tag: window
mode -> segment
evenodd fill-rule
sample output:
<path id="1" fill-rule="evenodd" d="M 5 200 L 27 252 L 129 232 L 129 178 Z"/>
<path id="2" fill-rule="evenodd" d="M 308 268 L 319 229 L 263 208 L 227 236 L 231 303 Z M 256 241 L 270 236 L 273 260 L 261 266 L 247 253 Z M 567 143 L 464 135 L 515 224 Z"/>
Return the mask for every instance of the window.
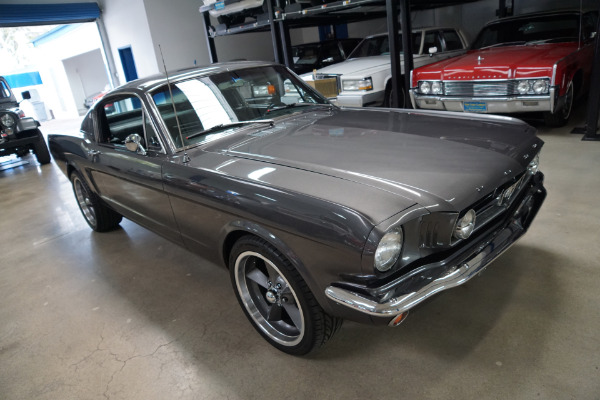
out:
<path id="1" fill-rule="evenodd" d="M 442 32 L 446 47 L 445 51 L 459 50 L 463 49 L 463 45 L 459 36 L 456 31 L 452 30 L 446 30 Z"/>
<path id="2" fill-rule="evenodd" d="M 430 53 L 430 49 L 434 47 L 438 48 L 437 49 L 437 53 L 442 51 L 442 47 L 439 36 L 437 31 L 433 31 L 431 32 L 426 32 L 424 40 L 423 53 Z"/>
<path id="3" fill-rule="evenodd" d="M 11 93 L 6 82 L 2 80 L 1 82 L 0 80 L 0 98 L 9 98 L 11 95 Z"/>
<path id="4" fill-rule="evenodd" d="M 142 146 L 147 149 L 152 149 L 156 151 L 161 151 L 160 142 L 157 136 L 156 132 L 142 106 L 140 99 L 135 96 L 128 96 L 104 100 L 99 108 L 101 130 L 99 140 L 100 143 L 110 144 L 118 146 L 124 146 L 126 137 L 132 134 L 138 134 L 142 139 Z"/>

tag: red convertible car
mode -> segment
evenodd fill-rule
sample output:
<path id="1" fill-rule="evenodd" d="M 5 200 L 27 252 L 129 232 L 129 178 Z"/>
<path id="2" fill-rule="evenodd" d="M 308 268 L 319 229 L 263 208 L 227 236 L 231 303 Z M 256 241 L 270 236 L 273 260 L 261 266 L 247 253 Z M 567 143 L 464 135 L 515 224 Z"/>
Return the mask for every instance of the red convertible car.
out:
<path id="1" fill-rule="evenodd" d="M 463 55 L 415 69 L 411 77 L 411 100 L 415 108 L 482 113 L 501 113 L 543 112 L 546 125 L 559 126 L 566 124 L 570 115 L 574 98 L 586 92 L 591 72 L 597 14 L 574 11 L 558 12 L 532 14 L 506 18 L 489 23 L 483 28 L 473 43 L 470 51 Z"/>

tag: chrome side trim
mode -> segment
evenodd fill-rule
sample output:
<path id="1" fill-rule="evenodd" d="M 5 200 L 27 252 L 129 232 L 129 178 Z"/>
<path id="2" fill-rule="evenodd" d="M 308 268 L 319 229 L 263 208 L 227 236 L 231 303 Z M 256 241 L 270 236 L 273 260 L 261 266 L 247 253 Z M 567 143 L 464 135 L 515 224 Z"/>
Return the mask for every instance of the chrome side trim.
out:
<path id="1" fill-rule="evenodd" d="M 495 239 L 467 261 L 464 262 L 453 271 L 444 276 L 433 281 L 416 292 L 408 293 L 400 297 L 392 298 L 384 303 L 379 303 L 348 290 L 337 287 L 330 286 L 324 291 L 328 298 L 342 305 L 349 307 L 366 314 L 381 317 L 393 317 L 407 311 L 425 300 L 442 291 L 464 284 L 483 270 L 493 261 L 511 247 L 516 241 L 510 241 L 511 231 L 505 228 Z M 509 241 L 503 249 L 499 251 L 496 247 L 498 243 L 498 238 L 500 243 Z M 496 253 L 488 260 L 488 255 Z"/>

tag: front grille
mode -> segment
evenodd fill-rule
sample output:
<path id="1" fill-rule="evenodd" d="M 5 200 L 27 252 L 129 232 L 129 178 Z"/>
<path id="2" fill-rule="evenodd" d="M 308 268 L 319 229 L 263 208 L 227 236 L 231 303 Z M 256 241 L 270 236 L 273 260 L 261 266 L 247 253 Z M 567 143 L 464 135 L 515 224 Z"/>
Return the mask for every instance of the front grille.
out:
<path id="1" fill-rule="evenodd" d="M 499 82 L 493 81 L 478 81 L 476 82 L 444 82 L 444 94 L 448 96 L 464 96 L 468 97 L 489 96 L 505 96 L 517 94 L 516 85 L 518 84 L 514 81 L 503 81 Z"/>
<path id="2" fill-rule="evenodd" d="M 318 91 L 326 97 L 328 98 L 337 97 L 340 91 L 340 84 L 338 75 L 331 75 L 317 74 L 314 81 L 308 81 L 307 83 Z"/>

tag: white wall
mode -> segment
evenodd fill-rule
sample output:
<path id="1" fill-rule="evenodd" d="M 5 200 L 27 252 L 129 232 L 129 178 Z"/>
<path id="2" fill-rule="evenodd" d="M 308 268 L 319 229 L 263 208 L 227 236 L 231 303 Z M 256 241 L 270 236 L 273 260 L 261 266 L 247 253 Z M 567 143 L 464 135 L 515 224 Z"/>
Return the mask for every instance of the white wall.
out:
<path id="1" fill-rule="evenodd" d="M 152 41 L 144 0 L 98 0 L 101 11 L 101 19 L 106 29 L 117 71 L 118 85 L 126 82 L 118 50 L 127 47 L 131 47 L 138 77 L 143 77 L 158 73 L 159 69 Z"/>
<path id="2" fill-rule="evenodd" d="M 64 67 L 79 115 L 84 115 L 87 111 L 84 105 L 86 97 L 90 96 L 102 91 L 108 85 L 108 81 L 100 48 L 63 60 Z"/>
<path id="3" fill-rule="evenodd" d="M 72 29 L 53 40 L 39 44 L 36 48 L 38 69 L 44 85 L 40 90 L 40 95 L 46 106 L 56 118 L 73 118 L 78 116 L 82 103 L 81 96 L 85 97 L 85 92 L 81 84 L 72 87 L 71 83 L 79 79 L 79 75 L 72 77 L 65 69 L 64 60 L 72 59 L 77 56 L 99 50 L 101 43 L 95 23 L 75 24 Z M 97 65 L 90 65 L 94 75 L 92 86 L 109 80 L 108 79 L 101 59 L 99 69 Z M 84 66 L 79 63 L 72 71 L 78 69 L 83 72 Z M 92 61 L 97 62 L 98 58 Z"/>

